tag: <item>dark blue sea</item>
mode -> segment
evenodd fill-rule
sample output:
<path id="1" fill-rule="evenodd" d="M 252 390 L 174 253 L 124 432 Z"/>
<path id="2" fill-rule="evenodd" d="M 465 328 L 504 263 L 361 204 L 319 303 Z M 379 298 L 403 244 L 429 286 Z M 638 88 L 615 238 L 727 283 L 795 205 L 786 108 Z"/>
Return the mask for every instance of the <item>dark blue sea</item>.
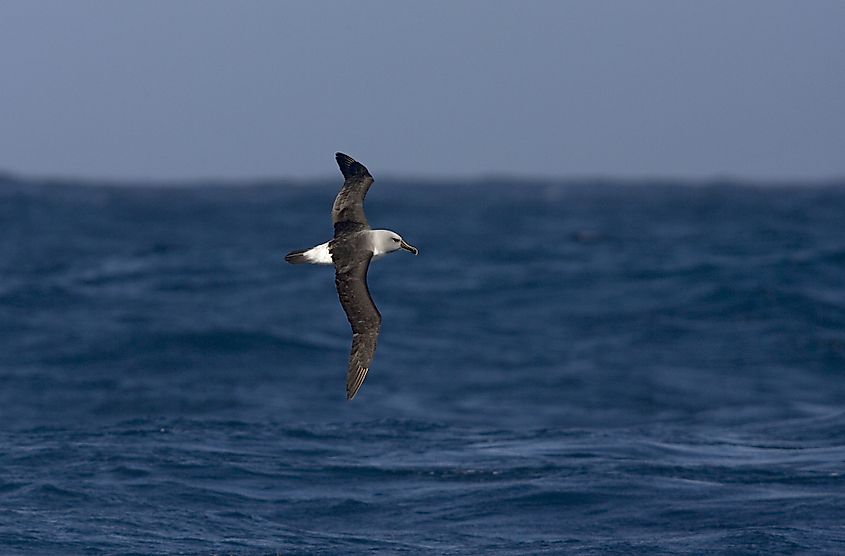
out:
<path id="1" fill-rule="evenodd" d="M 487 554 L 845 554 L 845 185 L 769 185 L 518 181 L 506 179 L 426 183 L 378 178 L 366 203 L 371 225 L 396 230 L 421 251 L 417 257 L 401 251 L 371 265 L 369 287 L 383 315 L 382 339 L 367 379 L 354 401 L 345 401 L 345 374 L 351 334 L 335 293 L 332 268 L 287 265 L 283 255 L 330 239 L 330 208 L 340 181 L 136 186 L 0 179 L 0 554 L 90 555 Z"/>

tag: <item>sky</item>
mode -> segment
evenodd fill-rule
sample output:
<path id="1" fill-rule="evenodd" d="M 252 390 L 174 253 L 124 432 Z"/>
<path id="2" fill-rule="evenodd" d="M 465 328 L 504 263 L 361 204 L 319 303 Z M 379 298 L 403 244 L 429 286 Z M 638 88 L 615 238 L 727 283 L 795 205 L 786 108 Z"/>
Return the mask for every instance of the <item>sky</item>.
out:
<path id="1" fill-rule="evenodd" d="M 845 2 L 839 0 L 587 1 L 451 1 L 411 2 L 391 0 L 281 2 L 199 0 L 124 2 L 77 0 L 0 1 L 0 169 L 30 175 L 145 180 L 335 176 L 333 153 L 339 149 L 361 160 L 377 175 L 425 177 L 515 175 L 539 177 L 733 177 L 759 179 L 829 178 L 845 176 Z"/>

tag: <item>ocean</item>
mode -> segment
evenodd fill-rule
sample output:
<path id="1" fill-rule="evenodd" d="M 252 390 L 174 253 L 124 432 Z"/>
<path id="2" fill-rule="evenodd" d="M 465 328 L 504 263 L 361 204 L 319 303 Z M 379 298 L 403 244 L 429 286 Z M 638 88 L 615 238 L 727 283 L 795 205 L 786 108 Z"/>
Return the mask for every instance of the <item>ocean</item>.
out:
<path id="1" fill-rule="evenodd" d="M 383 317 L 381 341 L 367 379 L 354 401 L 345 401 L 345 375 L 351 332 L 336 298 L 332 268 L 287 265 L 283 255 L 330 239 L 330 208 L 341 181 L 136 186 L 26 180 L 5 176 L 0 188 L 0 554 L 125 555 L 468 554 L 843 554 L 845 541 L 845 184 L 625 183 L 597 180 L 550 181 L 506 179 L 425 182 L 376 178 L 366 205 L 372 227 L 393 229 L 421 251 L 417 257 L 401 251 L 371 265 L 368 284 Z"/>

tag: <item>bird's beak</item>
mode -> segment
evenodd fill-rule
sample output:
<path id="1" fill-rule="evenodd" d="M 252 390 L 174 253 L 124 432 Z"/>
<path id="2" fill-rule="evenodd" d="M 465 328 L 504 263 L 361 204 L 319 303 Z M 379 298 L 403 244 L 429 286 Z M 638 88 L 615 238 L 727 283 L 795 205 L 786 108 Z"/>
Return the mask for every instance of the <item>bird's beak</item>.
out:
<path id="1" fill-rule="evenodd" d="M 410 252 L 411 253 L 415 255 L 419 254 L 418 253 L 418 249 L 414 247 L 402 240 L 400 244 L 400 248 Z"/>

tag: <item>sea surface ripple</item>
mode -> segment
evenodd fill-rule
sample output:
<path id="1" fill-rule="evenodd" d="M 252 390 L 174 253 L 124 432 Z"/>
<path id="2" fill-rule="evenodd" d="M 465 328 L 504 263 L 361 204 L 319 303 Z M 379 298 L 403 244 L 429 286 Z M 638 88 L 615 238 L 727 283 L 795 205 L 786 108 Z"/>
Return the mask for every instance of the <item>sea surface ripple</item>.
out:
<path id="1" fill-rule="evenodd" d="M 436 183 L 377 180 L 366 204 L 372 225 L 396 230 L 421 252 L 395 254 L 371 266 L 369 286 L 383 316 L 383 333 L 371 372 L 354 402 L 343 400 L 350 335 L 328 268 L 285 265 L 284 253 L 328 240 L 336 182 L 163 187 L 37 182 L 0 177 L 0 554 L 842 554 L 845 542 L 845 186 L 511 181 Z"/>

